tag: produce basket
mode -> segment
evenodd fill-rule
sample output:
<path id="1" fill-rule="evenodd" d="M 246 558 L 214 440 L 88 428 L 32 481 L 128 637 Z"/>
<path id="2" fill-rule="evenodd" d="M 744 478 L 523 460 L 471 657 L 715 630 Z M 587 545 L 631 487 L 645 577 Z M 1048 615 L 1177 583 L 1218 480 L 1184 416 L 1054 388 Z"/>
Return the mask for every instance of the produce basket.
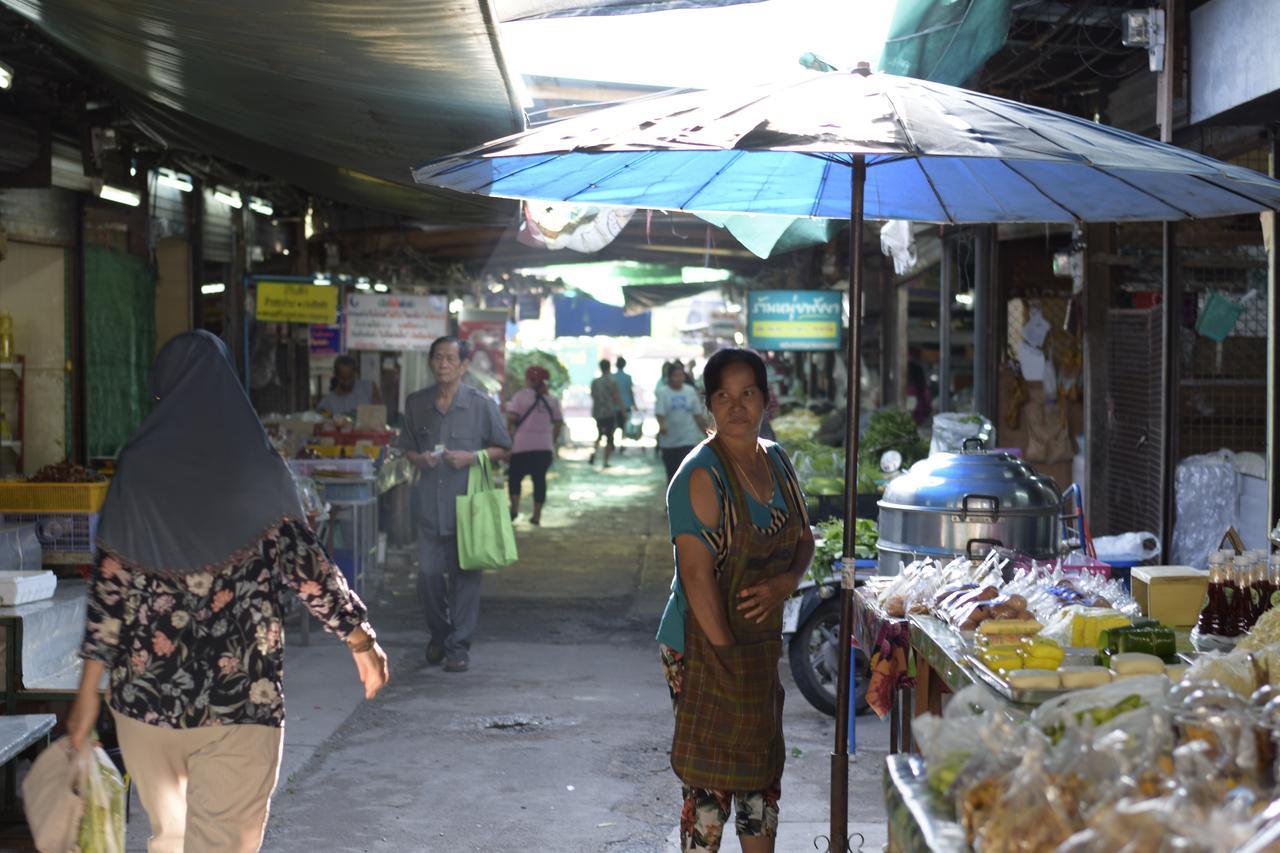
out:
<path id="1" fill-rule="evenodd" d="M 379 446 L 389 445 L 395 437 L 395 433 L 390 431 L 356 431 L 344 432 L 320 431 L 316 433 L 316 438 L 331 438 L 339 445 L 352 445 L 367 441 Z"/>
<path id="2" fill-rule="evenodd" d="M 97 513 L 105 501 L 110 483 L 104 481 L 93 483 L 36 483 L 0 482 L 0 513 Z"/>
<path id="3" fill-rule="evenodd" d="M 0 521 L 6 524 L 34 524 L 43 552 L 43 563 L 48 564 L 76 565 L 92 563 L 96 552 L 96 532 L 100 516 L 96 513 L 67 514 L 63 513 L 5 513 Z"/>

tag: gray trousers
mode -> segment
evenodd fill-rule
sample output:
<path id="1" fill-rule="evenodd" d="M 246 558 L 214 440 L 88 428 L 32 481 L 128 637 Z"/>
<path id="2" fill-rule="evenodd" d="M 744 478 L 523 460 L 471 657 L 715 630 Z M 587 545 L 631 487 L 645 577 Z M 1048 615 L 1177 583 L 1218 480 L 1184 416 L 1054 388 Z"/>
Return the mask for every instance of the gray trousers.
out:
<path id="1" fill-rule="evenodd" d="M 432 642 L 443 643 L 448 660 L 468 660 L 472 636 L 478 621 L 482 572 L 478 570 L 463 571 L 459 568 L 457 536 L 438 536 L 419 530 L 420 559 L 417 588 L 425 611 L 427 624 Z"/>

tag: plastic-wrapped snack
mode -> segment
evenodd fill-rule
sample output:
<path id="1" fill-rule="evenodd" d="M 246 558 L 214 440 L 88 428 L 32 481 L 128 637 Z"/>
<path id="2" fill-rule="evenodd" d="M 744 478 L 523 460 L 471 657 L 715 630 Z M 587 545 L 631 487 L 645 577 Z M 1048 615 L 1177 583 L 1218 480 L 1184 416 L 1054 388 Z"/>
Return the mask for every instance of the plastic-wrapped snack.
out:
<path id="1" fill-rule="evenodd" d="M 1079 829 L 1076 785 L 1052 772 L 1048 764 L 1047 751 L 1042 748 L 1030 748 L 1025 752 L 1019 766 L 1004 777 L 1003 791 L 986 812 L 985 819 L 974 831 L 973 846 L 985 853 L 1034 853 L 1054 849 Z"/>
<path id="2" fill-rule="evenodd" d="M 1217 682 L 1244 698 L 1250 697 L 1259 685 L 1256 681 L 1256 674 L 1247 654 L 1234 652 L 1225 654 L 1208 652 L 1199 655 L 1192 664 L 1186 674 L 1185 679 L 1192 682 Z"/>
<path id="3" fill-rule="evenodd" d="M 1059 741 L 1069 730 L 1090 729 L 1110 731 L 1116 728 L 1115 721 L 1125 715 L 1138 711 L 1146 726 L 1154 706 L 1162 705 L 1168 690 L 1168 681 L 1163 675 L 1138 677 L 1064 694 L 1040 705 L 1031 713 L 1031 721 L 1053 741 Z"/>

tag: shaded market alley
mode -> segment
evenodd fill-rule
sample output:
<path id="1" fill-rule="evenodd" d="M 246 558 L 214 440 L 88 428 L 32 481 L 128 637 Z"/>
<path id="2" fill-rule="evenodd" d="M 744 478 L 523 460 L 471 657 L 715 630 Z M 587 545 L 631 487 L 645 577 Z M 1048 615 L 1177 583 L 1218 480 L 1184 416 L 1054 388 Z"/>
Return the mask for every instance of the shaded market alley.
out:
<path id="1" fill-rule="evenodd" d="M 606 471 L 587 468 L 585 451 L 566 450 L 554 469 L 542 529 L 517 521 L 521 560 L 515 567 L 486 576 L 480 628 L 469 674 L 447 674 L 424 663 L 425 637 L 408 570 L 389 567 L 384 593 L 373 605 L 392 664 L 393 682 L 377 701 L 360 706 L 300 764 L 287 753 L 264 850 L 401 850 L 660 851 L 669 849 L 680 806 L 679 787 L 667 761 L 672 717 L 652 638 L 670 584 L 671 560 L 661 499 L 661 468 L 650 449 L 629 449 Z M 784 674 L 788 692 L 787 731 L 790 756 L 784 784 L 781 850 L 812 850 L 813 836 L 825 833 L 831 721 L 808 706 Z M 872 746 L 853 764 L 851 818 L 877 848 L 884 837 L 880 782 L 886 728 L 864 716 L 861 739 Z M 308 683 L 290 694 L 294 716 L 288 737 L 302 737 L 293 721 L 308 718 L 310 697 L 324 692 Z M 351 691 L 350 661 L 333 657 L 331 690 Z M 310 649 L 290 661 L 290 691 L 311 665 Z"/>

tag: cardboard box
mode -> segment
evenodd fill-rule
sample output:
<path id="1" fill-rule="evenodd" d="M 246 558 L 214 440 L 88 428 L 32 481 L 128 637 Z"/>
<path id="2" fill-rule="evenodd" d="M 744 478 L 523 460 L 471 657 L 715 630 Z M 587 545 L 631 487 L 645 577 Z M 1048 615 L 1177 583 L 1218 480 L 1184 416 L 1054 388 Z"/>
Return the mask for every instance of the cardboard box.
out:
<path id="1" fill-rule="evenodd" d="M 1171 627 L 1188 627 L 1196 624 L 1207 594 L 1208 572 L 1185 566 L 1138 566 L 1131 569 L 1131 592 L 1145 615 Z"/>

